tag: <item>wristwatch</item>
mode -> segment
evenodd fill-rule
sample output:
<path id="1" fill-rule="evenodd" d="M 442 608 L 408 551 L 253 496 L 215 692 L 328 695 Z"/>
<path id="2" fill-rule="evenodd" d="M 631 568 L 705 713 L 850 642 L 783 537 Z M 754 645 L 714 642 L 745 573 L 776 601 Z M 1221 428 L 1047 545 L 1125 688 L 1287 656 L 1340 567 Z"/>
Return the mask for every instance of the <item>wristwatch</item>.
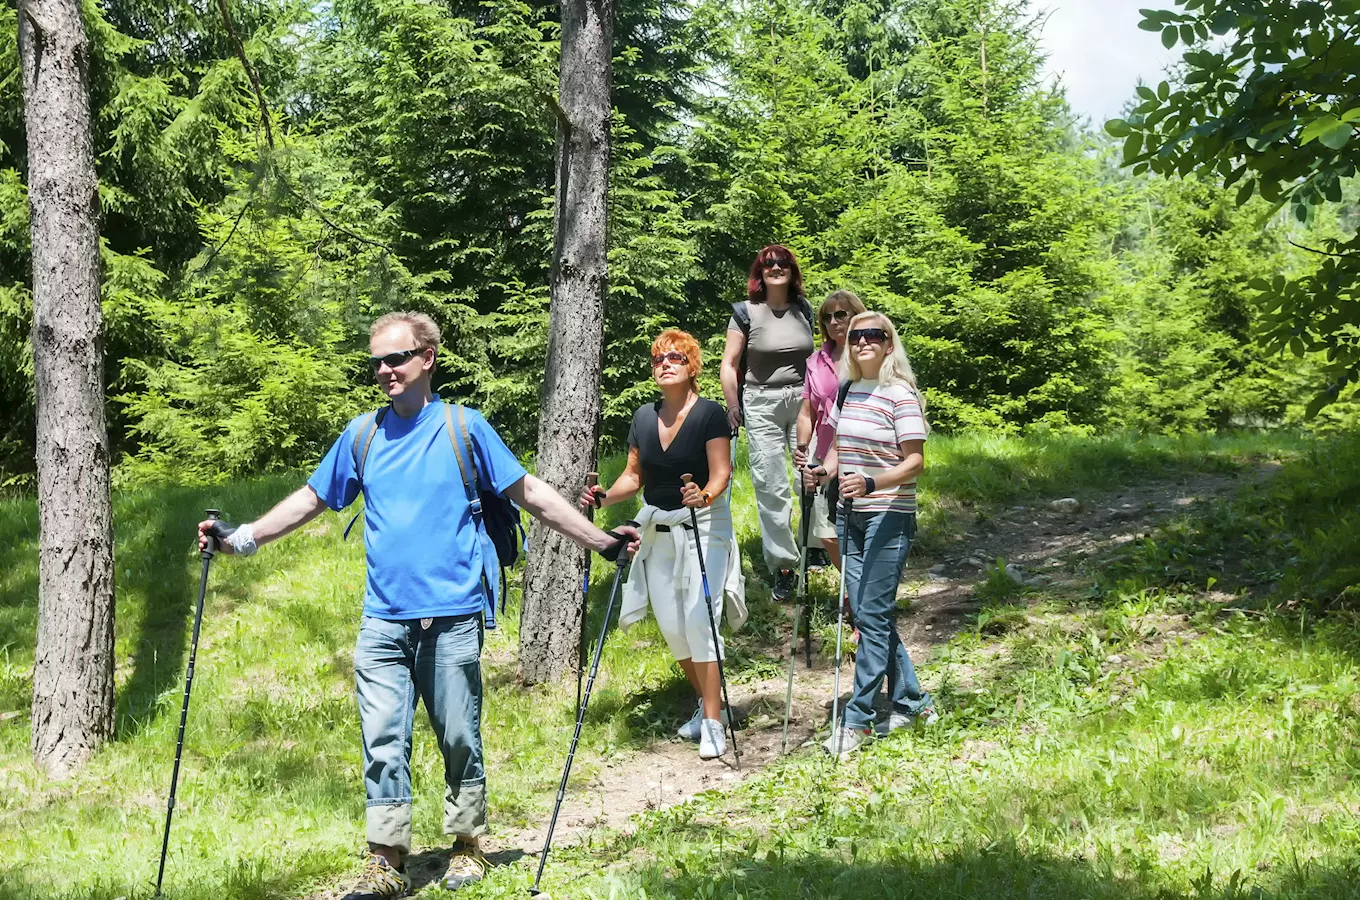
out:
<path id="1" fill-rule="evenodd" d="M 706 489 L 700 493 L 704 500 L 704 506 L 706 507 L 711 504 L 711 497 L 710 493 Z"/>

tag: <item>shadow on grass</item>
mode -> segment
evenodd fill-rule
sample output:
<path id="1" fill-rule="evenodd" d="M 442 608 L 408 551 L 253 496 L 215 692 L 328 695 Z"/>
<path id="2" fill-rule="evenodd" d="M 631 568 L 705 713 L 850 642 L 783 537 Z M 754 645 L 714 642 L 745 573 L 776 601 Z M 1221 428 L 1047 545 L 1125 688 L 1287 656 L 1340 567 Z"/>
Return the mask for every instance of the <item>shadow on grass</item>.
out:
<path id="1" fill-rule="evenodd" d="M 1297 900 L 1339 900 L 1360 897 L 1360 856 L 1328 864 L 1300 863 L 1293 871 L 1262 877 L 1257 873 L 1205 873 L 1187 893 L 1160 883 L 1155 870 L 1141 872 L 1135 877 L 1117 875 L 1100 863 L 1030 852 L 1003 845 L 987 849 L 958 852 L 939 858 L 909 856 L 913 848 L 902 848 L 900 858 L 874 861 L 858 859 L 855 843 L 835 841 L 836 849 L 819 856 L 783 854 L 775 849 L 752 857 L 740 852 L 690 856 L 674 865 L 651 864 L 624 875 L 633 890 L 619 894 L 654 898 L 741 897 L 751 900 L 771 900 L 788 898 L 940 900 L 966 898 L 997 900 L 1171 900 L 1182 896 L 1196 900 L 1244 900 L 1249 897 Z"/>

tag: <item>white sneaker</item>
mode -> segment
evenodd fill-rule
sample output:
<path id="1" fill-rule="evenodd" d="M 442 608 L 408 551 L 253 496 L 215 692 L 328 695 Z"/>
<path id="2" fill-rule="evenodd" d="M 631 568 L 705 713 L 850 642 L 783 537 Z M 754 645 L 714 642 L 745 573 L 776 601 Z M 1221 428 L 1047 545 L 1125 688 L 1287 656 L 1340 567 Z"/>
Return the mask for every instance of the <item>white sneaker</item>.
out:
<path id="1" fill-rule="evenodd" d="M 914 721 L 913 717 L 902 713 L 891 712 L 886 721 L 878 723 L 875 727 L 875 733 L 879 736 L 885 736 L 902 729 L 912 726 Z"/>
<path id="2" fill-rule="evenodd" d="M 891 713 L 886 721 L 878 724 L 874 729 L 877 736 L 885 736 L 899 730 L 917 725 L 923 728 L 933 726 L 939 719 L 939 715 L 932 706 L 921 713 L 914 716 L 895 712 Z"/>
<path id="3" fill-rule="evenodd" d="M 712 759 L 722 756 L 726 750 L 726 739 L 723 725 L 720 721 L 712 719 L 703 719 L 701 723 L 701 736 L 699 750 L 700 759 Z"/>
<path id="4" fill-rule="evenodd" d="M 866 742 L 869 736 L 869 730 L 841 726 L 833 730 L 832 734 L 823 744 L 825 750 L 830 754 L 838 757 L 847 755 L 853 752 Z"/>
<path id="5" fill-rule="evenodd" d="M 697 707 L 695 712 L 687 722 L 681 725 L 677 731 L 678 736 L 690 742 L 699 742 L 701 738 L 701 731 L 700 724 L 703 719 L 703 708 L 701 702 Z M 729 723 L 729 717 L 727 712 L 724 708 L 720 714 L 720 720 L 725 725 Z"/>

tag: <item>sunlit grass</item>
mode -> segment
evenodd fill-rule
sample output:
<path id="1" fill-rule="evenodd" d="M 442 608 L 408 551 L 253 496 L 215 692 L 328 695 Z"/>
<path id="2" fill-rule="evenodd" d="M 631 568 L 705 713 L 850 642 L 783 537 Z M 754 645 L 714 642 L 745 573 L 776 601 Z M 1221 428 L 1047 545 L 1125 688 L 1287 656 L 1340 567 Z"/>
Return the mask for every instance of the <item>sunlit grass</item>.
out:
<path id="1" fill-rule="evenodd" d="M 733 795 L 708 795 L 673 812 L 644 816 L 638 836 L 556 854 L 550 878 L 570 896 L 909 896 L 1043 896 L 1190 896 L 1207 866 L 1220 888 L 1234 870 L 1268 891 L 1292 884 L 1296 896 L 1343 896 L 1318 892 L 1355 844 L 1356 707 L 1354 653 L 1333 627 L 1219 618 L 1192 594 L 1117 589 L 1073 606 L 1054 597 L 997 597 L 992 611 L 922 667 L 949 711 L 942 728 L 926 737 L 889 740 L 833 773 L 815 753 L 795 756 Z M 362 837 L 363 800 L 351 664 L 363 582 L 362 541 L 339 539 L 346 518 L 329 515 L 251 560 L 221 559 L 213 565 L 167 879 L 169 898 L 292 897 L 355 868 Z M 9 851 L 0 867 L 0 896 L 110 899 L 148 895 L 155 874 L 198 570 L 192 530 L 207 505 L 240 519 L 257 515 L 299 480 L 278 475 L 227 488 L 138 488 L 116 497 L 118 737 L 78 777 L 49 783 L 28 762 L 27 719 L 36 606 L 36 512 L 32 501 L 0 502 L 0 711 L 23 714 L 0 722 L 0 833 Z M 933 438 L 923 485 L 923 542 L 938 541 L 957 506 L 1092 492 L 1166 474 L 1226 470 L 1270 456 L 1299 457 L 1303 445 L 1277 434 L 1225 439 Z M 486 645 L 486 735 L 492 822 L 506 828 L 538 821 L 550 806 L 568 737 L 576 685 L 523 689 L 514 682 L 518 611 L 514 604 Z M 611 640 L 572 782 L 586 785 L 602 761 L 668 733 L 689 703 L 681 677 L 650 620 Z M 755 610 L 751 629 L 734 641 L 733 680 L 752 678 L 766 663 L 760 641 L 781 614 L 768 602 L 746 467 L 739 462 L 734 511 Z M 415 761 L 417 844 L 441 846 L 439 753 L 419 712 Z M 1141 621 L 1189 612 L 1192 634 L 1126 678 L 1104 661 L 1110 654 L 1138 652 Z M 500 868 L 468 897 L 506 896 L 527 886 L 527 868 Z M 609 565 L 596 561 L 591 629 L 598 629 Z M 602 467 L 608 482 L 622 464 L 612 459 Z M 623 508 L 607 510 L 607 523 L 627 518 Z"/>

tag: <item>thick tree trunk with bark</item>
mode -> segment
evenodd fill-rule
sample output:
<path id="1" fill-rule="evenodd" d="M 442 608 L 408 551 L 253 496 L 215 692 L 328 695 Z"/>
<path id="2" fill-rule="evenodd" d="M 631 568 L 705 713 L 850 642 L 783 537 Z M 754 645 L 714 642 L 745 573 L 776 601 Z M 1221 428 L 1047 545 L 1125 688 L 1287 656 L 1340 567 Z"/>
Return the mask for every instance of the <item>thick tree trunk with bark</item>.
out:
<path id="1" fill-rule="evenodd" d="M 113 731 L 113 650 L 114 594 L 109 455 L 105 423 L 97 181 L 94 162 L 89 84 L 89 46 L 79 0 L 20 0 L 19 30 L 28 153 L 34 305 L 33 339 L 37 410 L 36 454 L 40 524 L 38 623 L 32 699 L 32 750 L 37 766 L 59 778 L 78 768 Z"/>
<path id="2" fill-rule="evenodd" d="M 575 498 L 594 462 L 600 395 L 604 308 L 607 292 L 607 201 L 611 110 L 611 61 L 615 0 L 562 0 L 554 254 L 548 349 L 538 442 L 537 475 L 563 494 Z M 521 675 L 526 684 L 542 683 L 575 670 L 582 612 L 580 596 L 584 557 L 576 545 L 536 522 L 530 534 L 530 548 L 524 582 L 520 647 Z"/>

